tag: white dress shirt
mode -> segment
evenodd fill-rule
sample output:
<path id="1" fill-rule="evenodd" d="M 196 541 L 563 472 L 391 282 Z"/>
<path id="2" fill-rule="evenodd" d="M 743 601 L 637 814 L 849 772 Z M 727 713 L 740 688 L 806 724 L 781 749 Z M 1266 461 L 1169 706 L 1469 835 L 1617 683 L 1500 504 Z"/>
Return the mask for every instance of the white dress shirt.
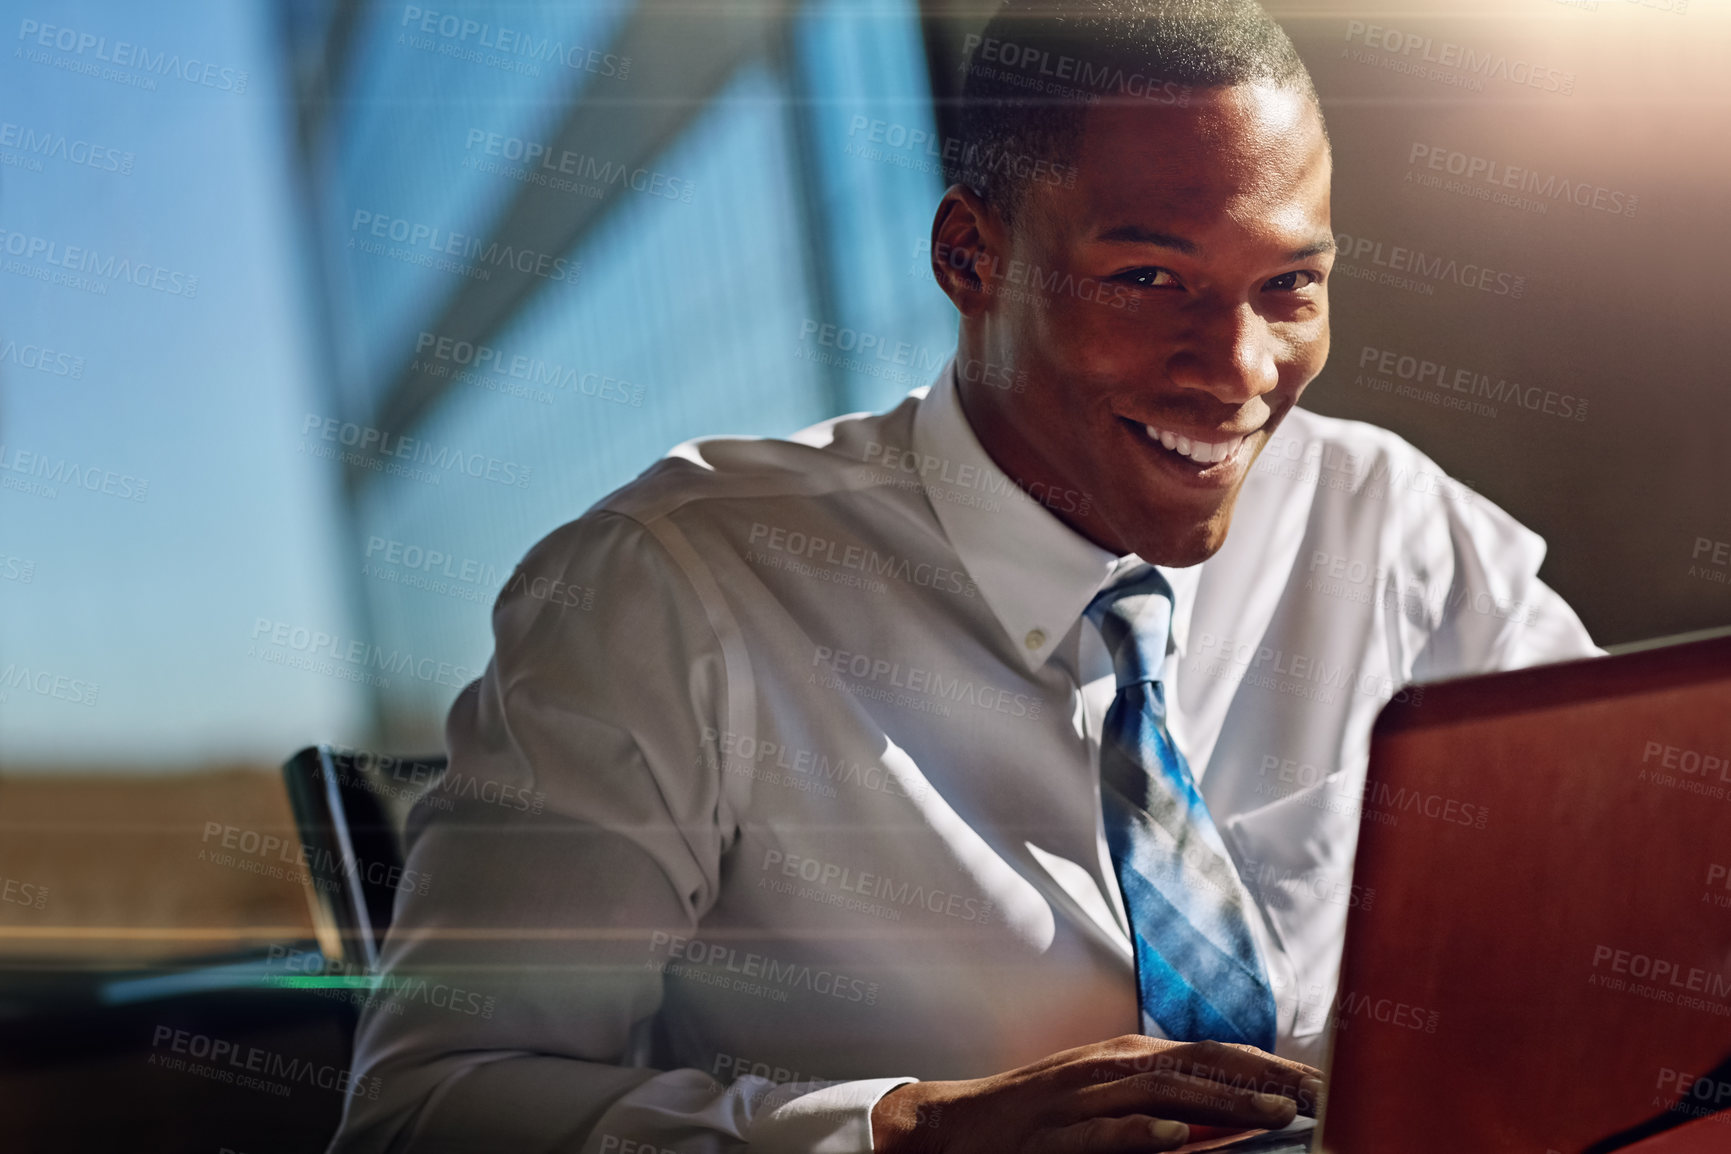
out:
<path id="1" fill-rule="evenodd" d="M 1125 564 L 1057 519 L 1089 494 L 1020 490 L 996 468 L 966 423 L 949 369 L 889 413 L 836 418 L 786 441 L 721 438 L 690 442 L 530 551 L 494 609 L 495 657 L 450 712 L 448 786 L 423 801 L 408 865 L 431 883 L 400 894 L 383 961 L 395 992 L 368 1007 L 357 1039 L 356 1072 L 379 1080 L 378 1098 L 352 1098 L 335 1151 L 870 1151 L 870 1107 L 905 1080 L 979 1077 L 1139 1028 L 1133 954 L 1102 829 L 1097 774 L 1099 730 L 1115 689 L 1109 659 L 1083 608 Z M 1280 1054 L 1320 1063 L 1348 906 L 1375 898 L 1351 888 L 1359 816 L 1390 820 L 1360 796 L 1375 713 L 1409 682 L 1599 653 L 1571 609 L 1537 578 L 1544 542 L 1389 431 L 1297 410 L 1290 414 L 1246 479 L 1224 549 L 1200 566 L 1165 570 L 1177 597 L 1166 678 L 1170 725 L 1256 901 L 1255 930 L 1276 990 Z M 1459 820 L 1421 807 L 1392 815 L 1396 821 Z"/>

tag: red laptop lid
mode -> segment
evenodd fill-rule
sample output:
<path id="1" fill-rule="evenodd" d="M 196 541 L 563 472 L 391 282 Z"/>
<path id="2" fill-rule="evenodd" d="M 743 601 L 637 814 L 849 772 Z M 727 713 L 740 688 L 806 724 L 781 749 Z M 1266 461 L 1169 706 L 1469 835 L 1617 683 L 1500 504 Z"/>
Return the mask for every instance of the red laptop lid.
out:
<path id="1" fill-rule="evenodd" d="M 1421 702 L 1385 708 L 1374 735 L 1354 879 L 1377 892 L 1376 905 L 1349 912 L 1321 1139 L 1330 1154 L 1599 1153 L 1684 1125 L 1718 1151 L 1731 1145 L 1731 1111 L 1731 638 L 1428 685 Z"/>

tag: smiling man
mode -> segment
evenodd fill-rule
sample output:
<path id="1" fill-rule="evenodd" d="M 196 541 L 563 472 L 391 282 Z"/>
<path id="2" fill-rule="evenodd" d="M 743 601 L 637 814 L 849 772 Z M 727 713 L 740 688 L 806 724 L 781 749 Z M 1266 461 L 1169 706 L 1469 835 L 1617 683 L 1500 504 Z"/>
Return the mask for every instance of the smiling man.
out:
<path id="1" fill-rule="evenodd" d="M 453 771 L 545 802 L 531 810 L 476 800 L 420 813 L 408 863 L 436 883 L 401 895 L 384 953 L 389 979 L 362 1019 L 356 1063 L 384 1092 L 350 1102 L 337 1150 L 832 1151 L 1125 1151 L 1173 1149 L 1209 1126 L 1276 1128 L 1313 1109 L 1346 909 L 1372 899 L 1350 883 L 1369 735 L 1378 708 L 1417 680 L 1596 653 L 1574 613 L 1536 577 L 1544 543 L 1391 433 L 1294 407 L 1328 355 L 1329 147 L 1310 81 L 1285 36 L 1253 3 L 1075 0 L 1001 13 L 978 38 L 966 88 L 964 150 L 932 224 L 932 269 L 961 316 L 957 356 L 934 383 L 888 413 L 837 418 L 788 440 L 693 441 L 535 547 L 521 571 L 586 590 L 582 608 L 533 595 L 548 582 L 512 581 L 495 609 L 495 658 L 452 707 L 448 735 Z M 462 989 L 464 1000 L 388 993 Z"/>
<path id="2" fill-rule="evenodd" d="M 1099 495 L 1087 512 L 1063 519 L 1097 545 L 1159 564 L 1188 567 L 1210 558 L 1225 541 L 1234 500 L 1254 460 L 1327 358 L 1329 331 L 1325 281 L 1334 247 L 1329 218 L 1329 152 L 1315 96 L 1294 77 L 1283 87 L 1269 80 L 1183 92 L 1181 106 L 1150 109 L 1145 100 L 1110 100 L 1077 119 L 1076 184 L 990 190 L 992 200 L 958 182 L 944 197 L 934 225 L 935 271 L 963 318 L 959 354 L 968 360 L 1011 367 L 1034 387 L 1014 394 L 963 379 L 962 403 L 975 434 L 999 466 L 1026 488 L 1038 483 Z M 1098 282 L 1113 289 L 1109 298 L 1060 291 L 1002 294 L 1005 270 L 1020 267 L 1036 286 Z"/>

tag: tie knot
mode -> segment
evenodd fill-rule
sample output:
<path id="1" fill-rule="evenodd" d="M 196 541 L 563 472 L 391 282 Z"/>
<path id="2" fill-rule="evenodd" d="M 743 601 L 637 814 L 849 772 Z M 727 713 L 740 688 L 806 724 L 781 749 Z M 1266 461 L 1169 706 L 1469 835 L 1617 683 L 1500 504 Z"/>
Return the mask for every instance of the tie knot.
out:
<path id="1" fill-rule="evenodd" d="M 1165 579 L 1153 566 L 1146 566 L 1095 595 L 1084 614 L 1099 630 L 1113 663 L 1119 690 L 1144 682 L 1158 682 L 1168 648 L 1173 607 L 1173 591 Z"/>

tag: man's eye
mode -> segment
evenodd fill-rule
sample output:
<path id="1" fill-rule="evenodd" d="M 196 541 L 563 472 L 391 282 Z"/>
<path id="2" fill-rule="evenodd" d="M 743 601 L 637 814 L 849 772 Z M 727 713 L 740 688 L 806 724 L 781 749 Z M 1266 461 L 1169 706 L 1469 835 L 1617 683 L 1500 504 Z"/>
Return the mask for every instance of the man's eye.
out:
<path id="1" fill-rule="evenodd" d="M 1160 288 L 1171 287 L 1182 287 L 1176 275 L 1168 270 L 1156 267 L 1148 267 L 1131 270 L 1119 275 L 1116 279 L 1138 287 Z"/>
<path id="2" fill-rule="evenodd" d="M 1271 279 L 1264 286 L 1266 291 L 1289 292 L 1320 282 L 1320 276 L 1309 270 L 1296 270 Z"/>

